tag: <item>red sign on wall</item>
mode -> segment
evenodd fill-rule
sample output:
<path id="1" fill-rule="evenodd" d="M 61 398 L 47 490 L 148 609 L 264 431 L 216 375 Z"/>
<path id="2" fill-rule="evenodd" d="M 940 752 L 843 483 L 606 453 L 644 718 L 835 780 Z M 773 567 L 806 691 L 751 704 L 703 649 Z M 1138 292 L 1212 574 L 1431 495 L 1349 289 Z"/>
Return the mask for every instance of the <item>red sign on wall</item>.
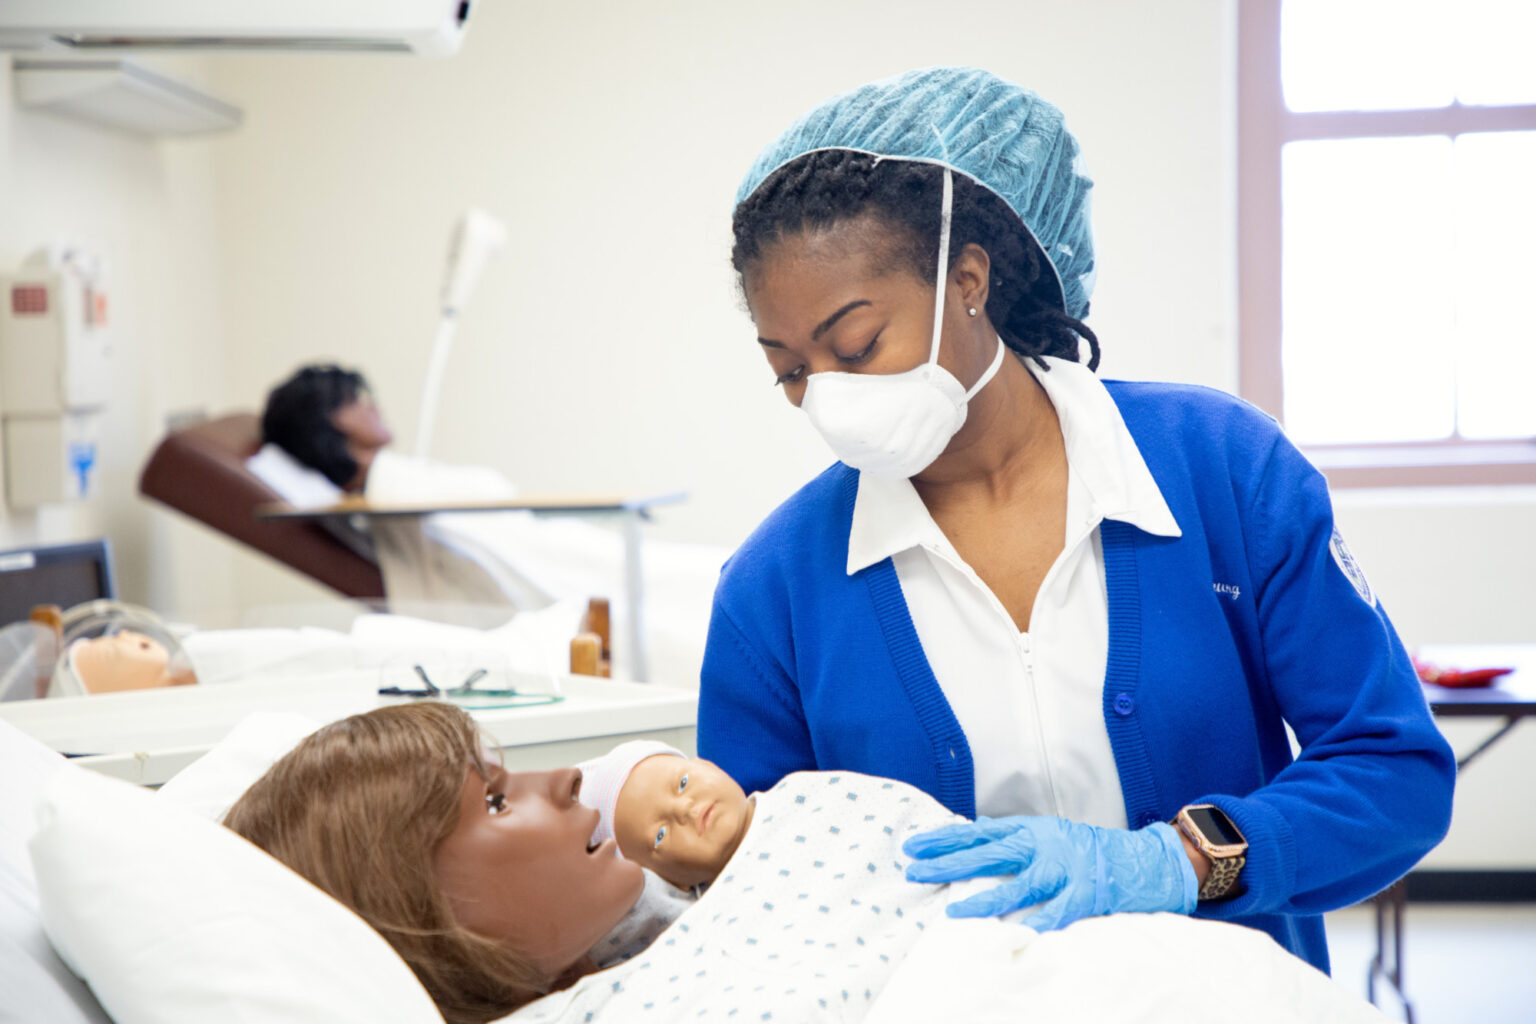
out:
<path id="1" fill-rule="evenodd" d="M 46 286 L 38 284 L 20 284 L 12 287 L 11 294 L 11 310 L 13 315 L 39 315 L 48 313 L 48 294 Z"/>

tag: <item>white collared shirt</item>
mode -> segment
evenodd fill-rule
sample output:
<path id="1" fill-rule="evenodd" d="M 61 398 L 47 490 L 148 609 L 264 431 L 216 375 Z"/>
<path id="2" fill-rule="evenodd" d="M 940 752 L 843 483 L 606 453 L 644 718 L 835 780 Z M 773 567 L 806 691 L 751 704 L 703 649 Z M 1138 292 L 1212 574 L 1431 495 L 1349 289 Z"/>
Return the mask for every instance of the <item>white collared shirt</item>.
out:
<path id="1" fill-rule="evenodd" d="M 847 572 L 851 574 L 891 556 L 917 634 L 935 676 L 970 744 L 975 776 L 976 813 L 992 817 L 1019 814 L 1054 815 L 1105 827 L 1127 827 L 1122 791 L 1102 711 L 1102 692 L 1108 653 L 1108 610 L 1099 523 L 1106 518 L 1127 522 L 1155 535 L 1179 537 L 1180 531 L 1110 395 L 1093 373 L 1077 363 L 1048 357 L 1050 373 L 1031 368 L 1058 414 L 1069 467 L 1064 547 L 1041 584 L 1030 617 L 1030 631 L 1021 633 L 1000 601 L 958 553 L 934 521 L 909 480 L 861 475 L 851 524 Z"/>

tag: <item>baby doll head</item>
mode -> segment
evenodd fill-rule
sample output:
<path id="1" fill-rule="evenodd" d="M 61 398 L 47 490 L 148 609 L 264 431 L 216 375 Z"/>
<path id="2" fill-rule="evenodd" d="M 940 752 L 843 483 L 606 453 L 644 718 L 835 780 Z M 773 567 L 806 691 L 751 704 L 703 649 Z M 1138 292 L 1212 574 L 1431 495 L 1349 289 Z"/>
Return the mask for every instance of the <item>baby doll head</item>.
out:
<path id="1" fill-rule="evenodd" d="M 49 691 L 51 696 L 75 696 L 192 684 L 198 682 L 190 662 L 173 635 L 150 613 L 112 602 L 95 602 L 101 609 L 86 614 L 63 631 L 63 654 L 56 662 Z"/>
<path id="2" fill-rule="evenodd" d="M 689 757 L 667 744 L 650 741 L 632 741 L 620 745 L 606 755 L 580 765 L 583 778 L 579 799 L 600 812 L 600 821 L 593 835 L 594 843 L 613 835 L 622 856 L 648 869 L 674 885 L 686 890 L 712 881 L 735 852 L 752 819 L 753 803 L 734 780 L 710 761 Z"/>

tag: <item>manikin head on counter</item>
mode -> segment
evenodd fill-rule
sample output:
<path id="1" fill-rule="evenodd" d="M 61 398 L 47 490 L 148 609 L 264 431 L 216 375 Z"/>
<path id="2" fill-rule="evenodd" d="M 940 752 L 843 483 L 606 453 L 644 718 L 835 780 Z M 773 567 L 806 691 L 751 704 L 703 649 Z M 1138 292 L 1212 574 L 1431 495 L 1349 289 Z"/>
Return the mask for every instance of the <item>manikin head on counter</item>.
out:
<path id="1" fill-rule="evenodd" d="M 172 665 L 168 649 L 160 642 L 146 635 L 130 631 L 124 631 L 112 635 L 74 642 L 67 651 L 71 669 L 87 692 L 97 693 L 196 683 L 196 676 L 185 665 Z"/>
<path id="2" fill-rule="evenodd" d="M 112 602 L 101 602 L 64 632 L 62 653 L 55 667 L 49 696 L 74 696 L 184 685 L 198 682 L 190 661 L 174 638 L 149 612 Z"/>

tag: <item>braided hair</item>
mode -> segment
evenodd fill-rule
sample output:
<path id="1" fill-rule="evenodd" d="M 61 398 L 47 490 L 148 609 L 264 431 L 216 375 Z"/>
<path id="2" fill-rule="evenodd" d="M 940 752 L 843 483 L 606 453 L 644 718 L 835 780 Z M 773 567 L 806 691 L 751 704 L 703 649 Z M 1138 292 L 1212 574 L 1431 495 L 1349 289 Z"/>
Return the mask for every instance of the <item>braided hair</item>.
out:
<path id="1" fill-rule="evenodd" d="M 882 158 L 853 150 L 830 149 L 810 152 L 778 168 L 734 210 L 732 264 L 742 280 L 778 241 L 868 214 L 878 217 L 899 236 L 884 257 L 888 269 L 905 269 L 926 281 L 937 258 L 942 206 L 942 169 L 935 164 Z M 1080 337 L 1090 345 L 1089 370 L 1097 369 L 1101 353 L 1096 335 L 1081 321 L 1061 309 L 1052 271 L 1039 247 L 1030 240 L 1018 215 L 995 193 L 963 174 L 955 174 L 951 226 L 950 268 L 965 245 L 975 243 L 989 254 L 993 276 L 985 311 L 1007 347 L 1048 371 L 1043 355 L 1078 361 Z"/>
<path id="2" fill-rule="evenodd" d="M 370 389 L 361 373 L 330 364 L 315 364 L 303 367 L 269 393 L 262 417 L 263 443 L 275 444 L 301 463 L 318 471 L 339 487 L 344 487 L 358 474 L 359 464 L 348 451 L 346 435 L 331 422 L 334 414 Z"/>

